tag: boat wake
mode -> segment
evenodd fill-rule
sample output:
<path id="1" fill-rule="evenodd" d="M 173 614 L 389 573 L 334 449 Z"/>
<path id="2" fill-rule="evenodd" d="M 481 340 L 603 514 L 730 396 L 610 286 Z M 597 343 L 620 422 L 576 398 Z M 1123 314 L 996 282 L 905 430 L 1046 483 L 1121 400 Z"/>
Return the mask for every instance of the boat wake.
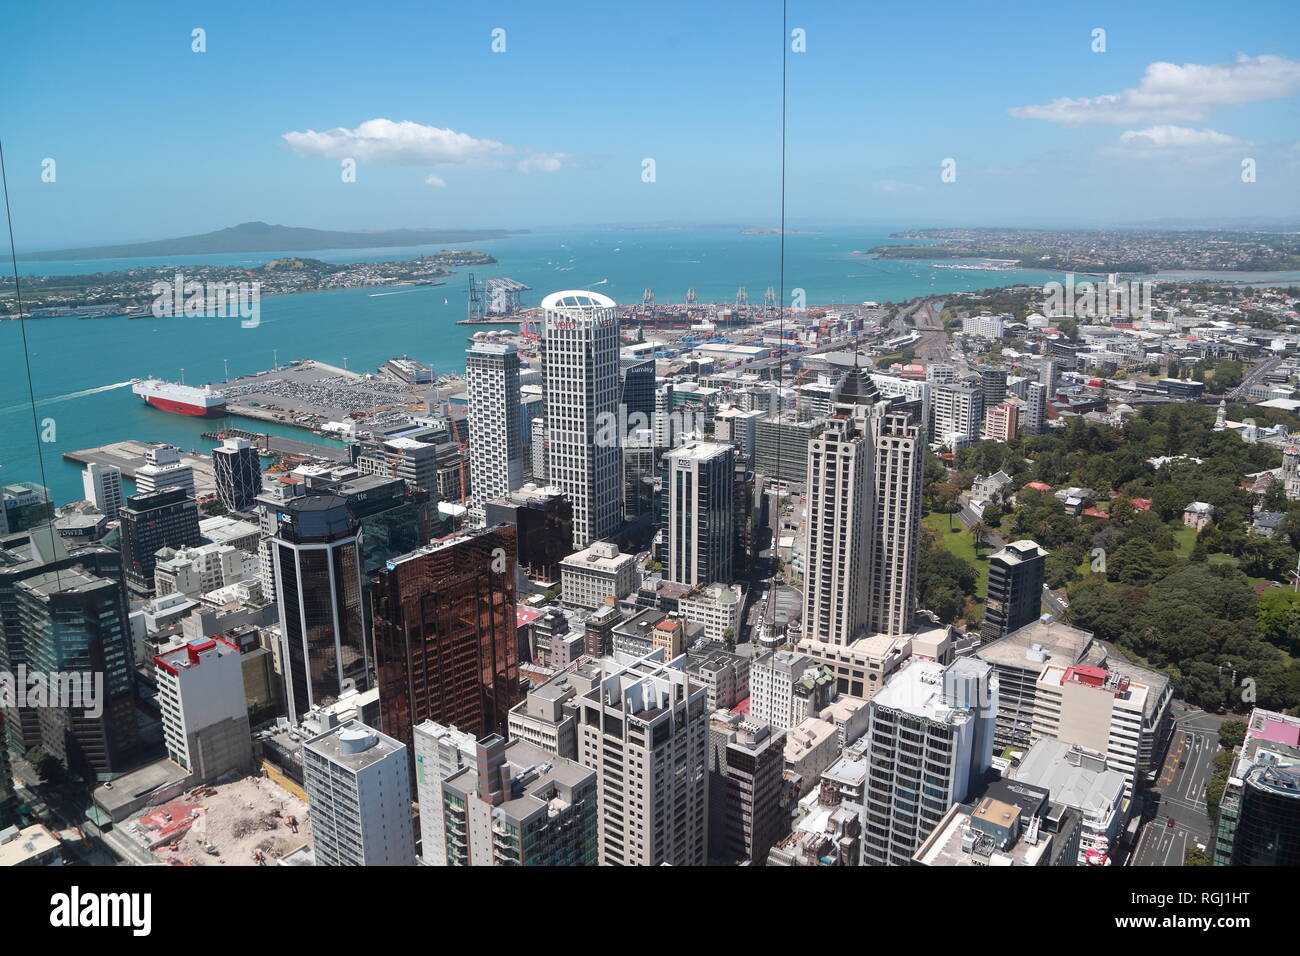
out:
<path id="1" fill-rule="evenodd" d="M 34 403 L 38 407 L 45 406 L 122 388 L 132 385 L 132 380 L 82 390 L 66 394 L 39 399 Z M 0 414 L 31 408 L 32 404 L 28 401 L 0 408 Z"/>

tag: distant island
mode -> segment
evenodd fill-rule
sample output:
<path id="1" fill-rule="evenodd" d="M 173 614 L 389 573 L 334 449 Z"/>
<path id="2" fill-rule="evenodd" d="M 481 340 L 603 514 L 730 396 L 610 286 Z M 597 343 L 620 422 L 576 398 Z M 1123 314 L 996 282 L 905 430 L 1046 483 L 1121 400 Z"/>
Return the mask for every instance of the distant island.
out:
<path id="1" fill-rule="evenodd" d="M 768 235 L 772 234 L 799 235 L 823 235 L 819 232 L 807 231 L 801 231 L 789 229 L 782 230 L 780 227 L 752 227 L 740 230 L 740 235 Z"/>
<path id="2" fill-rule="evenodd" d="M 182 267 L 186 280 L 212 283 L 257 282 L 262 296 L 368 287 L 441 285 L 456 267 L 496 265 L 497 260 L 489 254 L 465 249 L 441 250 L 411 259 L 385 262 L 331 263 L 299 256 L 277 258 L 259 266 L 191 264 Z M 27 318 L 74 316 L 81 318 L 138 318 L 148 314 L 155 296 L 154 283 L 174 281 L 180 266 L 137 266 L 131 269 L 80 275 L 22 276 L 23 301 Z M 0 276 L 0 320 L 18 317 L 13 276 Z"/>
<path id="3" fill-rule="evenodd" d="M 888 238 L 924 242 L 917 245 L 882 245 L 856 254 L 885 259 L 947 259 L 1000 260 L 1027 269 L 1074 272 L 1153 274 L 1170 271 L 1267 272 L 1300 269 L 1300 240 L 1293 233 L 1261 231 L 1171 231 L 1128 229 L 1096 230 L 1053 230 L 993 228 L 946 228 L 942 229 L 916 229 L 893 233 Z"/>
<path id="4" fill-rule="evenodd" d="M 268 252 L 284 250 L 304 251 L 412 246 L 503 238 L 521 232 L 517 230 L 407 229 L 369 231 L 334 231 L 269 224 L 262 222 L 248 222 L 239 225 L 199 235 L 145 242 L 27 253 L 17 256 L 20 261 L 58 261 L 169 256 Z"/>

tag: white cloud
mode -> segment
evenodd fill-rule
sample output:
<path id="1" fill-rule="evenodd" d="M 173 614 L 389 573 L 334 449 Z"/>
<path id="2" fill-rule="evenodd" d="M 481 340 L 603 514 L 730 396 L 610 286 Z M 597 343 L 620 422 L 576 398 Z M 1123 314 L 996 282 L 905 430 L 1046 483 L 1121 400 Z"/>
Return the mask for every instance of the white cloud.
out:
<path id="1" fill-rule="evenodd" d="M 397 122 L 380 117 L 364 122 L 354 129 L 337 128 L 320 132 L 312 130 L 285 133 L 282 137 L 298 155 L 312 157 L 352 158 L 362 162 L 390 165 L 425 166 L 470 163 L 487 159 L 508 151 L 502 143 L 488 139 L 481 139 L 449 129 L 428 126 L 408 121 Z"/>
<path id="2" fill-rule="evenodd" d="M 1125 125 L 1203 121 L 1215 107 L 1228 106 L 1232 107 L 1291 96 L 1300 88 L 1300 62 L 1273 55 L 1251 57 L 1241 54 L 1234 63 L 1209 65 L 1157 62 L 1149 65 L 1137 87 L 1114 94 L 1081 98 L 1062 97 L 1048 104 L 1010 108 L 1010 114 L 1020 118 L 1037 119 L 1073 126 L 1095 123 Z"/>
<path id="3" fill-rule="evenodd" d="M 1249 145 L 1247 141 L 1209 129 L 1200 129 L 1171 125 L 1157 125 L 1141 130 L 1128 130 L 1121 134 L 1119 141 L 1120 146 L 1130 146 L 1141 149 L 1154 149 L 1171 150 L 1213 148 Z"/>
<path id="4" fill-rule="evenodd" d="M 411 122 L 376 118 L 364 122 L 354 129 L 339 128 L 323 131 L 308 130 L 284 133 L 283 138 L 298 156 L 311 157 L 351 158 L 363 163 L 402 166 L 436 166 L 477 164 L 499 166 L 512 157 L 520 157 L 513 164 L 519 173 L 554 172 L 570 164 L 574 157 L 561 152 L 542 152 L 512 147 L 495 140 L 475 137 L 457 131 Z M 431 174 L 424 180 L 428 185 L 445 188 L 446 182 L 441 177 Z"/>
<path id="5" fill-rule="evenodd" d="M 516 170 L 523 173 L 540 172 L 554 172 L 559 170 L 571 157 L 566 154 L 557 152 L 543 153 L 530 153 L 516 163 Z"/>

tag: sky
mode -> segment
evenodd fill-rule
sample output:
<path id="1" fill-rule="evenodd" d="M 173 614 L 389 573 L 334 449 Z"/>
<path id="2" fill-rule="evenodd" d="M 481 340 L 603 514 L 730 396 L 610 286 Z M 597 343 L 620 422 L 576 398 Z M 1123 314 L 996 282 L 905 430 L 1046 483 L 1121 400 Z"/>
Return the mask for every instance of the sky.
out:
<path id="1" fill-rule="evenodd" d="M 253 220 L 326 229 L 438 228 L 539 228 L 579 224 L 723 223 L 772 228 L 780 222 L 782 66 L 787 70 L 785 208 L 788 228 L 820 223 L 1056 227 L 1141 224 L 1157 220 L 1300 216 L 1300 8 L 1291 0 L 1260 2 L 937 2 L 894 4 L 790 0 L 786 14 L 775 0 L 667 2 L 387 2 L 59 3 L 8 5 L 6 55 L 0 63 L 0 123 L 18 251 L 195 234 Z M 348 160 L 355 161 L 355 181 L 343 181 Z"/>

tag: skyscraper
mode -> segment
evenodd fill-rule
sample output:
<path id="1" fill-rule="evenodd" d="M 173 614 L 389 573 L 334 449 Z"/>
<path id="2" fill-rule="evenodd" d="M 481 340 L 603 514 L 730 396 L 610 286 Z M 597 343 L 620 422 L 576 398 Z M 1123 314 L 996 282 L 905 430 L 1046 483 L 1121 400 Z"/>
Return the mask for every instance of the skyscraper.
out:
<path id="1" fill-rule="evenodd" d="M 261 491 L 261 465 L 258 451 L 248 440 L 239 438 L 227 438 L 212 454 L 212 464 L 218 497 L 229 511 L 243 512 L 250 510 Z"/>
<path id="2" fill-rule="evenodd" d="M 119 468 L 109 465 L 102 465 L 92 462 L 87 465 L 83 473 L 83 490 L 86 499 L 108 518 L 116 518 L 123 503 L 122 476 Z"/>
<path id="3" fill-rule="evenodd" d="M 378 576 L 373 601 L 376 657 L 381 705 L 380 728 L 401 742 L 412 741 L 413 726 L 429 719 L 479 737 L 508 731 L 508 710 L 520 700 L 514 578 L 516 559 L 515 529 L 503 526 L 449 536 L 393 560 Z"/>
<path id="4" fill-rule="evenodd" d="M 690 585 L 714 582 L 730 583 L 734 570 L 734 451 L 731 445 L 692 441 L 671 450 L 666 456 L 669 481 L 669 545 L 668 580 Z"/>
<path id="5" fill-rule="evenodd" d="M 808 443 L 805 603 L 802 628 L 804 639 L 842 648 L 869 634 L 897 635 L 910 632 L 916 607 L 916 550 L 919 542 L 924 431 L 919 402 L 881 399 L 868 374 L 855 367 L 846 378 L 824 432 Z"/>
<path id="6" fill-rule="evenodd" d="M 662 650 L 606 673 L 597 685 L 574 701 L 580 716 L 578 744 L 578 763 L 597 770 L 599 786 L 600 865 L 608 866 L 655 865 L 705 865 L 707 853 L 708 727 L 707 690 L 691 683 L 680 666 L 685 659 L 664 663 Z"/>
<path id="7" fill-rule="evenodd" d="M 123 570 L 126 583 L 133 591 L 147 594 L 153 591 L 156 554 L 162 548 L 196 547 L 201 544 L 198 508 L 191 494 L 181 487 L 172 487 L 159 491 L 140 493 L 129 497 L 119 513 Z"/>
<path id="8" fill-rule="evenodd" d="M 873 465 L 874 443 L 871 438 L 871 411 L 879 395 L 863 370 L 854 367 L 847 378 L 835 410 L 822 433 L 807 442 L 806 570 L 804 592 L 803 636 L 809 640 L 842 647 L 863 636 L 868 623 L 868 603 L 872 590 L 875 526 Z"/>
<path id="9" fill-rule="evenodd" d="M 621 514 L 621 460 L 618 412 L 619 392 L 618 323 L 615 301 L 597 293 L 576 290 L 554 293 L 544 298 L 544 342 L 543 367 L 546 404 L 546 436 L 548 452 L 548 482 L 564 491 L 573 503 L 573 542 L 580 549 L 617 531 Z"/>
<path id="10" fill-rule="evenodd" d="M 406 746 L 355 720 L 349 720 L 303 742 L 304 782 L 308 800 L 316 864 L 327 866 L 410 866 L 416 862 L 411 807 L 409 759 Z"/>
<path id="11" fill-rule="evenodd" d="M 996 708 L 996 687 L 991 664 L 965 657 L 946 667 L 932 660 L 914 659 L 902 667 L 869 702 L 869 767 L 863 799 L 862 824 L 862 864 L 911 866 L 912 856 L 953 805 L 966 799 L 987 773 L 991 765 Z"/>
<path id="12" fill-rule="evenodd" d="M 150 446 L 145 453 L 146 464 L 137 470 L 135 480 L 137 494 L 144 494 L 174 488 L 180 488 L 193 498 L 195 491 L 195 485 L 192 467 L 181 462 L 180 449 L 175 446 L 164 444 Z"/>
<path id="13" fill-rule="evenodd" d="M 1007 379 L 1008 373 L 1006 367 L 994 365 L 983 365 L 978 367 L 979 379 L 979 385 L 983 398 L 983 406 L 986 411 L 995 407 L 1003 401 L 1007 394 Z"/>
<path id="14" fill-rule="evenodd" d="M 471 513 L 476 523 L 484 521 L 484 504 L 487 500 L 506 496 L 524 483 L 524 448 L 520 407 L 519 358 L 515 345 L 490 342 L 475 342 L 467 352 L 466 372 L 469 400 L 468 410 L 471 492 Z"/>
<path id="15" fill-rule="evenodd" d="M 22 581 L 45 573 L 79 567 L 97 577 L 112 580 L 122 591 L 122 569 L 120 552 L 100 545 L 72 549 L 50 524 L 45 524 L 25 533 L 7 535 L 0 550 L 0 673 L 17 675 L 30 665 L 36 642 L 42 635 L 29 631 L 25 620 L 19 616 L 16 589 Z M 14 701 L 12 706 L 0 696 L 0 711 L 3 715 L 6 738 L 0 741 L 0 749 L 4 749 L 6 740 L 9 749 L 20 754 L 41 743 L 40 707 L 20 706 Z"/>
<path id="16" fill-rule="evenodd" d="M 19 625 L 27 636 L 26 667 L 52 681 L 56 675 L 77 676 L 79 691 L 75 698 L 38 708 L 41 748 L 87 780 L 107 779 L 126 770 L 138 736 L 134 711 L 135 689 L 125 597 L 119 581 L 98 577 L 76 567 L 46 571 L 18 582 L 13 594 Z"/>
<path id="17" fill-rule="evenodd" d="M 869 603 L 872 631 L 896 636 L 911 631 L 917 605 L 916 566 L 921 527 L 923 472 L 925 429 L 919 402 L 895 402 L 876 406 L 873 422 L 874 440 L 874 494 L 875 522 L 873 546 L 875 551 Z"/>
<path id="18" fill-rule="evenodd" d="M 495 733 L 476 742 L 473 765 L 442 781 L 442 812 L 447 865 L 500 866 L 595 866 L 598 858 L 597 775 L 587 767 L 545 751 L 523 740 L 507 740 Z"/>
<path id="19" fill-rule="evenodd" d="M 987 595 L 984 620 L 981 632 L 982 639 L 987 642 L 1000 638 L 1039 619 L 1047 553 L 1031 540 L 1022 540 L 1007 545 L 989 558 Z"/>
<path id="20" fill-rule="evenodd" d="M 765 861 L 772 846 L 789 831 L 789 815 L 779 806 L 783 788 L 785 731 L 748 719 L 727 710 L 718 710 L 710 718 L 709 743 L 709 839 L 711 859 L 716 862 L 757 864 Z"/>
<path id="21" fill-rule="evenodd" d="M 413 749 L 415 756 L 415 779 L 420 813 L 421 857 L 427 866 L 447 866 L 447 848 L 443 812 L 443 782 L 474 763 L 477 751 L 477 739 L 472 735 L 427 719 L 413 728 Z"/>
<path id="22" fill-rule="evenodd" d="M 347 689 L 365 690 L 369 685 L 370 655 L 362 604 L 364 596 L 358 522 L 349 512 L 346 500 L 334 494 L 302 496 L 284 501 L 277 512 L 277 530 L 270 543 L 278 602 L 283 662 L 291 720 L 334 698 Z"/>
<path id="23" fill-rule="evenodd" d="M 233 770 L 247 771 L 253 763 L 252 742 L 240 651 L 237 646 L 223 638 L 206 637 L 166 648 L 154 658 L 159 707 L 162 713 L 163 735 L 169 758 L 194 775 L 197 782 L 213 780 Z"/>

